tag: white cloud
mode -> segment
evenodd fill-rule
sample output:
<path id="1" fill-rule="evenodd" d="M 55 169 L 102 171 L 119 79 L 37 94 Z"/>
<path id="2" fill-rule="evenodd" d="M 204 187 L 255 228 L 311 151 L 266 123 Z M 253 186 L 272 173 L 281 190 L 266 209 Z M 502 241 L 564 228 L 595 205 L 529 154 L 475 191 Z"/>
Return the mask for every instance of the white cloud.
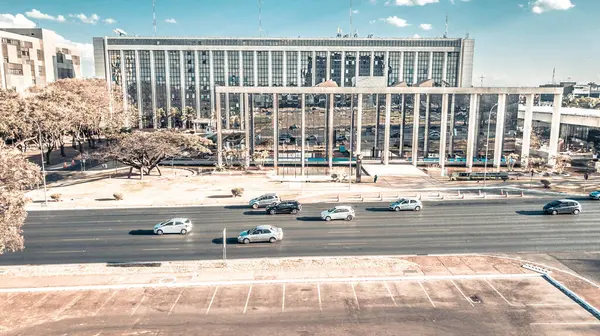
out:
<path id="1" fill-rule="evenodd" d="M 384 3 L 387 5 L 394 4 L 397 6 L 423 6 L 429 4 L 437 3 L 440 1 L 438 0 L 397 0 L 391 1 L 391 0 Z"/>
<path id="2" fill-rule="evenodd" d="M 75 18 L 79 20 L 83 23 L 90 24 L 95 24 L 98 22 L 99 18 L 100 17 L 96 14 L 93 14 L 89 16 L 89 17 L 82 13 L 78 14 L 69 14 L 69 17 L 71 17 Z"/>
<path id="3" fill-rule="evenodd" d="M 450 0 L 450 2 L 453 6 L 455 4 L 455 0 Z M 468 2 L 471 0 L 460 0 L 463 2 Z"/>
<path id="4" fill-rule="evenodd" d="M 414 38 L 420 38 L 422 37 L 418 34 L 414 34 L 413 37 Z"/>
<path id="5" fill-rule="evenodd" d="M 570 0 L 533 0 L 529 2 L 532 12 L 536 14 L 541 14 L 548 11 L 557 10 L 567 10 L 573 8 L 574 6 Z"/>
<path id="6" fill-rule="evenodd" d="M 107 24 L 113 24 L 117 22 L 117 21 L 111 18 L 106 18 L 108 19 L 104 19 L 103 22 Z"/>
<path id="7" fill-rule="evenodd" d="M 518 4 L 518 7 L 523 8 L 524 8 L 524 4 Z"/>
<path id="8" fill-rule="evenodd" d="M 370 3 L 374 5 L 377 3 L 377 0 L 369 0 Z"/>
<path id="9" fill-rule="evenodd" d="M 27 17 L 35 19 L 48 20 L 62 22 L 66 21 L 64 16 L 60 15 L 56 16 L 56 17 L 42 12 L 36 9 L 32 9 L 32 10 L 25 13 Z"/>
<path id="10" fill-rule="evenodd" d="M 405 27 L 411 25 L 409 24 L 408 24 L 406 20 L 399 18 L 396 16 L 391 16 L 391 17 L 379 19 L 391 25 L 398 27 Z"/>
<path id="11" fill-rule="evenodd" d="M 164 21 L 167 23 L 176 24 L 177 22 L 175 19 L 171 18 L 167 19 Z"/>
<path id="12" fill-rule="evenodd" d="M 353 10 L 352 13 L 354 14 L 358 14 L 359 12 L 359 10 Z"/>
<path id="13" fill-rule="evenodd" d="M 422 29 L 427 31 L 432 29 L 433 28 L 431 24 L 420 24 L 420 26 L 418 26 Z"/>
<path id="14" fill-rule="evenodd" d="M 37 24 L 33 22 L 25 17 L 24 15 L 20 14 L 13 15 L 11 14 L 0 14 L 0 27 L 5 28 L 35 28 Z"/>

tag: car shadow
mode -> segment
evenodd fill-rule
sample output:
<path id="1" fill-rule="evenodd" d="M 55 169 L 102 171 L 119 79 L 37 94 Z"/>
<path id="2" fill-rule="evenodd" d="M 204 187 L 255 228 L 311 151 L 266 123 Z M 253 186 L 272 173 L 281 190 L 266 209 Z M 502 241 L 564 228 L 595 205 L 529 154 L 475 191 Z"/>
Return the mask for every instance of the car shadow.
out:
<path id="1" fill-rule="evenodd" d="M 128 233 L 131 235 L 154 235 L 154 231 L 152 230 L 143 229 L 140 229 L 136 230 L 132 230 Z"/>
<path id="2" fill-rule="evenodd" d="M 388 208 L 383 208 L 383 207 L 381 208 L 368 208 L 364 209 L 367 211 L 374 212 L 390 212 L 392 211 Z"/>
<path id="3" fill-rule="evenodd" d="M 226 238 L 226 244 L 238 244 L 237 238 Z M 220 238 L 216 238 L 212 240 L 212 243 L 215 244 L 219 245 L 223 245 L 223 239 L 221 236 Z"/>
<path id="4" fill-rule="evenodd" d="M 229 198 L 233 198 L 233 196 L 231 195 L 210 195 L 206 198 L 215 199 L 220 199 Z"/>
<path id="5" fill-rule="evenodd" d="M 94 200 L 96 201 L 115 201 L 115 198 L 98 198 L 96 199 Z"/>
<path id="6" fill-rule="evenodd" d="M 267 215 L 266 211 L 264 210 L 257 210 L 255 211 L 246 211 L 242 213 L 245 215 Z"/>
<path id="7" fill-rule="evenodd" d="M 316 217 L 305 216 L 301 217 L 296 217 L 296 220 L 303 221 L 322 221 L 324 220 L 319 217 Z"/>
<path id="8" fill-rule="evenodd" d="M 540 216 L 544 215 L 544 213 L 543 211 L 535 210 L 519 210 L 514 212 L 520 215 L 531 216 Z"/>

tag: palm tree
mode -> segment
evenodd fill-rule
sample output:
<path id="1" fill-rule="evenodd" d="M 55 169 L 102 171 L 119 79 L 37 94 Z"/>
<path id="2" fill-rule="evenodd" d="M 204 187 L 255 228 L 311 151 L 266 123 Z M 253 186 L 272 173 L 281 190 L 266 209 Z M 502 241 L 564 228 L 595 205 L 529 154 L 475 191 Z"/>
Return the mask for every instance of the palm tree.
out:
<path id="1" fill-rule="evenodd" d="M 179 110 L 177 107 L 173 107 L 169 110 L 168 121 L 168 128 L 171 128 L 172 126 L 176 126 L 174 122 L 175 121 L 175 117 L 179 114 Z"/>
<path id="2" fill-rule="evenodd" d="M 189 126 L 196 116 L 196 112 L 195 109 L 189 106 L 186 106 L 183 111 L 183 113 L 181 117 L 183 125 L 183 128 L 191 128 L 194 126 Z"/>
<path id="3" fill-rule="evenodd" d="M 166 113 L 164 109 L 162 108 L 157 108 L 155 112 L 155 120 L 154 124 L 156 128 L 162 128 L 163 123 L 163 119 L 166 115 Z"/>

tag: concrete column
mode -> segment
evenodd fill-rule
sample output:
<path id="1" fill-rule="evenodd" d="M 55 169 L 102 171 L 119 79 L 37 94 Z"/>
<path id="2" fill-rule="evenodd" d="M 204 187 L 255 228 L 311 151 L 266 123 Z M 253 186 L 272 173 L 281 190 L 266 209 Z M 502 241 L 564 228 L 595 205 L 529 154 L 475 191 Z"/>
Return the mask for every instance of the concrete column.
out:
<path id="1" fill-rule="evenodd" d="M 440 134 L 439 157 L 439 162 L 441 169 L 441 176 L 445 176 L 444 169 L 445 171 L 446 155 L 446 144 L 448 128 L 448 116 L 449 94 L 442 94 L 442 106 Z"/>
<path id="2" fill-rule="evenodd" d="M 268 52 L 268 86 L 271 87 L 273 86 L 273 81 L 272 62 L 272 52 L 270 49 Z"/>
<path id="3" fill-rule="evenodd" d="M 333 154 L 334 142 L 335 140 L 333 134 L 334 107 L 335 106 L 334 95 L 329 93 L 329 111 L 327 117 L 328 118 L 327 127 L 328 127 L 327 132 L 328 141 L 327 146 L 328 166 L 331 174 L 331 172 L 333 165 Z"/>
<path id="4" fill-rule="evenodd" d="M 140 64 L 139 51 L 135 49 L 135 58 L 136 80 L 137 103 L 138 114 L 138 118 L 139 128 L 142 129 L 143 127 L 143 107 L 141 91 L 141 83 Z"/>
<path id="5" fill-rule="evenodd" d="M 456 95 L 452 93 L 451 100 L 452 98 L 449 114 L 450 112 L 449 137 L 449 146 L 448 150 L 449 154 L 453 156 L 454 154 L 454 149 L 453 151 L 454 145 L 453 143 L 454 139 L 455 117 L 455 111 Z"/>
<path id="6" fill-rule="evenodd" d="M 316 51 L 313 51 L 312 54 L 312 86 L 314 86 L 318 84 L 316 81 Z"/>
<path id="7" fill-rule="evenodd" d="M 400 61 L 399 74 L 398 81 L 400 82 L 405 81 L 403 71 L 404 73 L 404 51 L 401 51 L 400 54 Z M 404 98 L 402 99 L 404 100 Z M 404 105 L 404 101 L 403 102 Z"/>
<path id="8" fill-rule="evenodd" d="M 149 51 L 150 55 L 151 76 L 151 80 L 152 102 L 152 108 L 153 128 L 158 128 L 158 122 L 156 112 L 157 107 L 156 96 L 156 74 L 155 65 L 154 52 L 155 51 L 151 50 Z M 110 79 L 109 82 L 110 84 Z"/>
<path id="9" fill-rule="evenodd" d="M 433 52 L 429 52 L 428 72 L 427 80 L 428 79 L 432 79 L 432 75 L 433 57 Z"/>
<path id="10" fill-rule="evenodd" d="M 214 58 L 213 51 L 209 49 L 209 83 L 211 95 L 211 119 L 212 121 L 216 120 L 215 113 L 215 101 L 216 97 L 215 93 L 214 66 Z"/>
<path id="11" fill-rule="evenodd" d="M 526 96 L 526 104 L 524 117 L 523 132 L 522 146 L 521 157 L 521 166 L 527 166 L 529 161 L 529 157 L 531 144 L 531 139 L 532 125 L 533 113 L 534 95 L 530 94 Z"/>
<path id="12" fill-rule="evenodd" d="M 238 86 L 244 86 L 244 79 L 245 73 L 244 75 L 243 60 L 243 53 L 240 49 L 240 51 L 238 51 L 238 60 L 239 58 L 238 66 L 238 70 L 239 74 L 238 79 Z"/>
<path id="13" fill-rule="evenodd" d="M 425 116 L 424 138 L 424 146 L 423 150 L 424 154 L 424 157 L 427 157 L 428 153 L 429 145 L 429 129 L 430 123 L 429 118 L 430 120 L 430 99 L 431 95 L 427 93 L 426 97 Z"/>
<path id="14" fill-rule="evenodd" d="M 273 160 L 274 168 L 277 175 L 278 163 L 279 145 L 278 141 L 279 137 L 279 128 L 278 115 L 279 111 L 278 100 L 278 94 L 272 94 L 273 104 L 273 133 Z M 270 56 L 270 51 L 269 54 Z"/>
<path id="15" fill-rule="evenodd" d="M 556 158 L 558 154 L 558 145 L 560 133 L 561 109 L 563 94 L 555 94 L 554 96 L 552 118 L 549 149 L 548 157 L 549 157 L 548 163 L 553 169 L 556 164 Z"/>
<path id="16" fill-rule="evenodd" d="M 474 148 L 476 144 L 476 138 L 477 140 L 476 132 L 478 120 L 478 94 L 471 94 L 470 102 L 468 126 L 467 146 L 466 161 L 466 165 L 468 169 L 472 169 L 473 165 Z"/>
<path id="17" fill-rule="evenodd" d="M 447 74 L 448 56 L 448 52 L 444 52 L 443 63 L 442 76 L 442 80 L 447 82 Z"/>
<path id="18" fill-rule="evenodd" d="M 165 75 L 166 81 L 166 111 L 167 115 L 170 115 L 170 112 L 172 105 L 171 87 L 170 72 L 171 68 L 170 67 L 170 59 L 168 51 L 164 50 L 165 56 L 165 67 L 166 77 Z M 172 122 L 173 118 L 169 116 L 167 119 L 168 128 L 172 128 Z"/>
<path id="19" fill-rule="evenodd" d="M 384 138 L 383 155 L 382 162 L 385 166 L 389 164 L 390 150 L 390 133 L 391 111 L 391 94 L 387 92 L 386 97 L 385 123 L 384 128 Z"/>
<path id="20" fill-rule="evenodd" d="M 305 177 L 305 172 L 306 150 L 306 94 L 302 93 L 301 96 L 301 176 Z"/>
<path id="21" fill-rule="evenodd" d="M 356 119 L 356 148 L 355 150 L 357 154 L 361 154 L 361 150 L 362 150 L 361 146 L 362 128 L 363 103 L 363 94 L 359 92 L 357 100 L 358 107 Z"/>
<path id="22" fill-rule="evenodd" d="M 243 104 L 240 105 L 243 106 L 243 118 L 244 122 L 245 140 L 245 147 L 244 149 L 246 154 L 245 163 L 248 168 L 250 165 L 251 158 L 253 154 L 250 150 L 251 146 L 250 145 L 250 137 L 254 135 L 250 135 L 250 129 L 249 125 L 250 121 L 249 104 L 249 94 L 244 92 L 243 97 Z"/>
<path id="23" fill-rule="evenodd" d="M 195 85 L 195 95 L 196 117 L 200 118 L 201 114 L 200 109 L 200 74 L 199 70 L 200 64 L 199 62 L 198 51 L 194 51 L 194 57 Z"/>
<path id="24" fill-rule="evenodd" d="M 386 86 L 389 86 L 389 51 L 387 51 L 385 52 L 384 61 L 384 69 L 383 74 L 385 78 L 386 84 Z"/>
<path id="25" fill-rule="evenodd" d="M 331 78 L 331 57 L 332 52 L 328 51 L 326 53 L 326 80 L 330 80 Z"/>
<path id="26" fill-rule="evenodd" d="M 380 101 L 379 94 L 372 94 L 375 98 L 375 110 L 376 108 L 375 114 L 376 118 L 375 123 L 375 129 L 374 140 L 375 138 L 374 145 L 375 149 L 378 150 L 379 148 L 379 140 L 380 134 L 379 130 L 380 124 Z"/>
<path id="27" fill-rule="evenodd" d="M 345 79 L 346 63 L 345 65 L 346 52 L 344 51 L 342 51 L 341 58 L 341 80 L 340 87 L 345 87 Z"/>
<path id="28" fill-rule="evenodd" d="M 374 58 L 375 54 L 374 51 L 371 51 L 370 60 L 370 75 L 371 77 L 374 76 Z"/>
<path id="29" fill-rule="evenodd" d="M 413 129 L 412 150 L 412 164 L 416 167 L 418 163 L 418 140 L 419 124 L 420 98 L 420 94 L 418 93 L 414 95 L 414 102 L 413 107 L 414 105 L 413 120 Z"/>
<path id="30" fill-rule="evenodd" d="M 404 137 L 405 135 L 404 130 L 404 126 L 406 117 L 405 110 L 405 94 L 402 94 L 401 97 L 401 106 L 400 104 L 401 112 L 399 138 L 399 145 L 398 154 L 400 158 L 404 157 L 403 153 L 404 143 Z"/>
<path id="31" fill-rule="evenodd" d="M 415 51 L 414 67 L 413 76 L 413 83 L 411 84 L 416 84 L 418 80 L 418 66 L 419 52 L 417 51 Z"/>
<path id="32" fill-rule="evenodd" d="M 217 140 L 217 164 L 222 167 L 223 164 L 223 147 L 222 142 L 223 138 L 222 135 L 222 131 L 221 112 L 221 105 L 220 94 L 215 94 L 215 108 L 216 108 L 215 112 L 217 123 L 216 122 Z"/>
<path id="33" fill-rule="evenodd" d="M 253 70 L 254 82 L 254 86 L 257 87 L 258 85 L 258 67 L 257 52 L 255 49 L 253 52 Z"/>
<path id="34" fill-rule="evenodd" d="M 503 149 L 504 131 L 504 122 L 506 110 L 506 106 L 507 94 L 498 94 L 498 101 L 496 121 L 495 137 L 494 146 L 494 162 L 493 164 L 497 171 L 499 171 L 501 166 L 502 153 Z"/>
<path id="35" fill-rule="evenodd" d="M 283 53 L 283 62 L 282 66 L 283 70 L 283 87 L 286 87 L 287 85 L 288 78 L 287 75 L 287 51 L 282 51 Z"/>
<path id="36" fill-rule="evenodd" d="M 303 87 L 302 80 L 302 76 L 301 72 L 302 68 L 301 63 L 301 51 L 297 51 L 297 86 L 301 87 L 302 85 Z"/>

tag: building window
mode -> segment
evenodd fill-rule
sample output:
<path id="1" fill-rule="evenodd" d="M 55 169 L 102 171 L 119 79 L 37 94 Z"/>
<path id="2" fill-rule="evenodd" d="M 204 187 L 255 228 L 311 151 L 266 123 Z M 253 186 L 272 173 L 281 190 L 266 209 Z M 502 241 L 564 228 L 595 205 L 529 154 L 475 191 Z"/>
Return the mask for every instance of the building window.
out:
<path id="1" fill-rule="evenodd" d="M 64 63 L 64 54 L 60 52 L 59 51 L 56 55 L 57 63 Z M 111 52 L 114 53 L 119 53 L 119 51 L 113 51 L 109 51 L 109 55 Z"/>
<path id="2" fill-rule="evenodd" d="M 194 111 L 196 105 L 195 101 L 196 97 L 196 90 L 195 85 L 196 81 L 195 74 L 195 62 L 194 51 L 184 51 L 184 58 L 185 56 L 184 62 L 185 72 L 184 70 L 185 78 L 185 89 L 186 107 L 190 106 L 194 107 Z"/>
<path id="3" fill-rule="evenodd" d="M 240 85 L 239 78 L 239 51 L 228 51 L 228 85 L 231 86 L 238 86 Z"/>
<path id="4" fill-rule="evenodd" d="M 451 85 L 457 87 L 461 86 L 458 80 L 459 53 L 457 52 L 449 52 L 447 58 L 447 77 L 446 81 Z"/>
<path id="5" fill-rule="evenodd" d="M 373 67 L 374 65 L 373 74 L 375 76 L 384 76 L 385 62 L 385 56 L 383 52 L 377 52 L 375 53 L 374 54 L 374 60 Z"/>
<path id="6" fill-rule="evenodd" d="M 199 67 L 199 82 L 200 90 L 198 94 L 200 95 L 200 118 L 210 118 L 212 114 L 211 109 L 211 105 L 210 72 L 209 51 L 198 51 Z"/>
<path id="7" fill-rule="evenodd" d="M 137 88 L 136 65 L 136 60 L 135 51 L 128 50 L 124 51 L 125 71 L 126 97 L 128 103 L 132 105 L 137 105 L 138 100 L 137 97 Z"/>
<path id="8" fill-rule="evenodd" d="M 37 58 L 39 61 L 43 61 L 44 59 L 44 55 L 43 50 L 39 49 L 37 51 Z"/>
<path id="9" fill-rule="evenodd" d="M 442 52 L 434 52 L 433 54 L 432 69 L 432 78 L 435 83 L 441 85 L 442 81 L 443 69 L 443 65 L 444 53 Z"/>
<path id="10" fill-rule="evenodd" d="M 360 52 L 359 63 L 359 76 L 370 76 L 371 74 L 371 52 Z"/>
<path id="11" fill-rule="evenodd" d="M 341 52 L 332 52 L 330 56 L 331 72 L 331 80 L 335 81 L 338 85 L 339 86 L 341 86 L 342 61 L 342 57 Z"/>
<path id="12" fill-rule="evenodd" d="M 283 52 L 281 51 L 272 51 L 271 57 L 272 65 L 272 85 L 275 86 L 283 86 Z"/>
<path id="13" fill-rule="evenodd" d="M 180 51 L 168 51 L 169 61 L 169 69 L 170 91 L 170 95 L 171 107 L 177 108 L 181 111 L 182 110 L 181 89 L 181 80 Z"/>
<path id="14" fill-rule="evenodd" d="M 327 52 L 323 51 L 324 52 L 316 52 L 316 67 L 315 71 L 316 81 L 315 85 L 316 85 L 327 80 Z"/>
<path id="15" fill-rule="evenodd" d="M 417 82 L 421 82 L 426 80 L 429 79 L 428 77 L 429 61 L 429 52 L 419 52 L 418 55 Z"/>
<path id="16" fill-rule="evenodd" d="M 243 71 L 244 75 L 243 84 L 245 86 L 254 86 L 254 52 L 252 51 L 244 51 L 242 52 L 243 62 Z"/>
<path id="17" fill-rule="evenodd" d="M 266 51 L 258 51 L 257 54 L 258 77 L 258 86 L 265 87 L 265 86 L 269 86 L 268 79 L 268 52 Z"/>
<path id="18" fill-rule="evenodd" d="M 400 72 L 401 52 L 389 52 L 388 66 L 389 70 L 388 79 L 388 86 L 393 86 L 400 83 Z"/>
<path id="19" fill-rule="evenodd" d="M 312 79 L 312 71 L 313 65 L 312 52 L 308 51 L 301 51 L 301 78 L 303 87 L 309 87 L 314 86 Z"/>
<path id="20" fill-rule="evenodd" d="M 298 86 L 298 82 L 297 78 L 298 72 L 298 53 L 294 51 L 288 51 L 286 55 L 287 60 L 287 86 Z"/>
<path id="21" fill-rule="evenodd" d="M 224 51 L 213 51 L 213 56 L 214 78 L 215 76 L 214 81 L 215 85 L 225 86 L 225 66 Z"/>
<path id="22" fill-rule="evenodd" d="M 112 83 L 116 85 L 121 85 L 121 80 L 122 76 L 120 67 L 121 63 L 120 55 L 120 51 L 114 50 L 109 50 L 108 53 L 110 69 L 111 79 Z M 63 54 L 58 52 L 57 57 L 57 63 L 63 63 Z"/>
<path id="23" fill-rule="evenodd" d="M 152 104 L 152 89 L 151 72 L 150 51 L 144 50 L 139 51 L 140 62 L 140 74 L 141 88 L 140 97 L 142 104 L 142 128 L 150 128 L 154 127 Z"/>
<path id="24" fill-rule="evenodd" d="M 414 74 L 415 70 L 414 67 L 415 56 L 415 52 L 405 52 L 404 54 L 403 75 L 404 82 L 405 82 L 409 85 L 414 84 Z"/>
<path id="25" fill-rule="evenodd" d="M 156 103 L 156 108 L 165 110 L 165 113 L 167 108 L 166 79 L 165 51 L 153 50 L 154 55 L 155 71 L 155 81 Z M 157 117 L 159 123 L 158 127 L 162 127 L 161 122 Z"/>

